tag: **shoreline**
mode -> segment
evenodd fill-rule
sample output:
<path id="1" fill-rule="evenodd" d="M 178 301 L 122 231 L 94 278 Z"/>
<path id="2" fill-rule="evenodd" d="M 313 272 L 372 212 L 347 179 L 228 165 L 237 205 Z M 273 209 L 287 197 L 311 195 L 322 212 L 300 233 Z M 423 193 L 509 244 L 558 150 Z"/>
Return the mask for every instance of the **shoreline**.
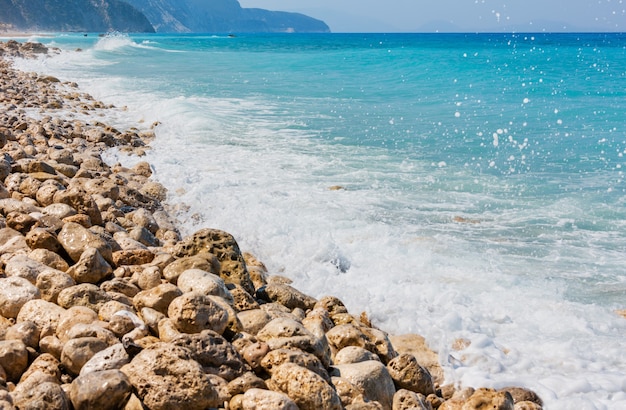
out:
<path id="1" fill-rule="evenodd" d="M 7 389 L 0 389 L 0 400 L 19 406 L 39 398 L 27 395 L 32 386 L 44 386 L 62 402 L 80 409 L 98 390 L 97 377 L 113 377 L 106 395 L 124 408 L 181 406 L 244 409 L 272 399 L 273 406 L 260 408 L 405 408 L 402 404 L 412 403 L 419 408 L 466 409 L 485 401 L 506 409 L 541 409 L 541 400 L 529 390 L 514 388 L 497 390 L 445 385 L 437 357 L 418 335 L 389 335 L 373 327 L 366 315 L 351 315 L 340 300 L 331 296 L 317 300 L 291 287 L 289 278 L 270 274 L 256 258 L 240 250 L 234 237 L 226 232 L 205 228 L 183 239 L 166 209 L 166 188 L 151 179 L 150 165 L 142 161 L 131 169 L 103 163 L 100 154 L 113 147 L 140 157 L 154 137 L 152 130 L 118 130 L 97 121 L 96 112 L 110 108 L 82 93 L 73 83 L 61 83 L 53 77 L 14 71 L 5 57 L 47 54 L 45 46 L 12 42 L 1 44 L 0 67 L 3 71 L 1 103 L 6 113 L 0 124 L 1 147 L 6 163 L 0 193 L 1 277 L 0 295 L 13 309 L 3 308 L 0 326 L 0 345 L 11 345 L 13 357 L 0 353 L 0 368 L 4 370 Z M 67 118 L 67 110 L 91 116 L 91 124 Z M 24 108 L 39 108 L 44 118 L 36 121 L 28 116 Z M 295 387 L 288 382 L 295 378 L 306 381 Z M 116 360 L 102 358 L 105 351 Z M 25 296 L 15 289 L 29 289 Z"/>

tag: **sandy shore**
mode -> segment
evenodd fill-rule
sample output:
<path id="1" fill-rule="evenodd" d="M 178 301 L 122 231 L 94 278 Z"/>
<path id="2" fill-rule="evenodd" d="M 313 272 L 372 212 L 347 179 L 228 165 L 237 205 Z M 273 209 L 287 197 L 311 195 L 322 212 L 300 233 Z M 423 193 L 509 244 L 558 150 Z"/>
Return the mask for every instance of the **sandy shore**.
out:
<path id="1" fill-rule="evenodd" d="M 532 392 L 521 388 L 492 389 L 447 385 L 437 356 L 419 335 L 389 335 L 372 325 L 365 314 L 350 314 L 340 300 L 332 296 L 316 299 L 291 287 L 289 278 L 268 272 L 260 260 L 240 249 L 233 235 L 207 227 L 183 239 L 167 210 L 167 189 L 152 179 L 149 163 L 141 162 L 131 168 L 105 163 L 100 154 L 113 147 L 130 155 L 143 156 L 155 134 L 151 128 L 120 130 L 98 121 L 98 111 L 115 109 L 91 98 L 72 83 L 63 83 L 53 77 L 13 70 L 9 60 L 14 56 L 29 58 L 51 52 L 41 45 L 11 41 L 0 45 L 0 228 L 0 408 L 109 409 L 202 409 L 213 408 L 236 409 L 541 409 L 541 400 Z"/>

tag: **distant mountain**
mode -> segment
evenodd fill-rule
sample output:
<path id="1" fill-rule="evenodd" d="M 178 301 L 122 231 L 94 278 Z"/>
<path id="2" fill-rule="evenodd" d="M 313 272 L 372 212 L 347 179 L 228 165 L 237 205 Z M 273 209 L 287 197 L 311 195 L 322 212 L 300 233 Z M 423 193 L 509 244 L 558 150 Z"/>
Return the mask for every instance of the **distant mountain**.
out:
<path id="1" fill-rule="evenodd" d="M 133 32 L 155 32 L 147 17 L 131 5 L 121 0 L 0 0 L 0 25 L 6 29 L 32 31 L 90 32 L 105 32 L 110 31 Z"/>
<path id="2" fill-rule="evenodd" d="M 237 0 L 124 0 L 145 14 L 157 32 L 186 32 L 219 33 L 268 32 L 330 32 L 329 28 L 324 22 L 302 14 L 266 10 L 251 8 L 242 8 Z"/>

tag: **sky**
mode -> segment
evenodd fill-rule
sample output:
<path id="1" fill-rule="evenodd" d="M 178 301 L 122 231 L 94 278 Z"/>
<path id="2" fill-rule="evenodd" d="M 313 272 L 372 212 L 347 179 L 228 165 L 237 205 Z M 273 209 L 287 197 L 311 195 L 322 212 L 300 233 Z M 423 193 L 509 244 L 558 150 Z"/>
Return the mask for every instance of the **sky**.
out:
<path id="1" fill-rule="evenodd" d="M 299 12 L 325 21 L 333 32 L 447 32 L 451 31 L 490 32 L 513 31 L 517 32 L 566 31 L 626 31 L 626 0 L 367 0 L 240 0 L 242 7 L 253 7 L 274 10 Z"/>

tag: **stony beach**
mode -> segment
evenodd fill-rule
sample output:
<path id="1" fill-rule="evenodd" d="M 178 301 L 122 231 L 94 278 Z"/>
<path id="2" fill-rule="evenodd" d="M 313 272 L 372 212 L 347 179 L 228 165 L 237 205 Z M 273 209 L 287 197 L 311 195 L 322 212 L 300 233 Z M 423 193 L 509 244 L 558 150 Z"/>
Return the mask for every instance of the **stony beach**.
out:
<path id="1" fill-rule="evenodd" d="M 241 249 L 231 234 L 206 227 L 183 239 L 168 208 L 166 187 L 151 178 L 150 164 L 140 161 L 131 168 L 105 163 L 101 154 L 114 147 L 127 154 L 142 157 L 154 136 L 153 128 L 144 126 L 121 131 L 99 121 L 99 111 L 115 109 L 81 92 L 77 85 L 34 73 L 22 73 L 11 67 L 11 57 L 36 58 L 54 52 L 39 43 L 0 42 L 0 333 L 0 409 L 304 409 L 464 409 L 541 409 L 541 398 L 527 389 L 512 387 L 499 390 L 446 384 L 437 353 L 430 350 L 421 335 L 391 335 L 375 327 L 364 313 L 354 315 L 336 296 L 310 297 L 291 286 L 288 274 L 276 275 L 266 269 L 263 262 Z"/>

